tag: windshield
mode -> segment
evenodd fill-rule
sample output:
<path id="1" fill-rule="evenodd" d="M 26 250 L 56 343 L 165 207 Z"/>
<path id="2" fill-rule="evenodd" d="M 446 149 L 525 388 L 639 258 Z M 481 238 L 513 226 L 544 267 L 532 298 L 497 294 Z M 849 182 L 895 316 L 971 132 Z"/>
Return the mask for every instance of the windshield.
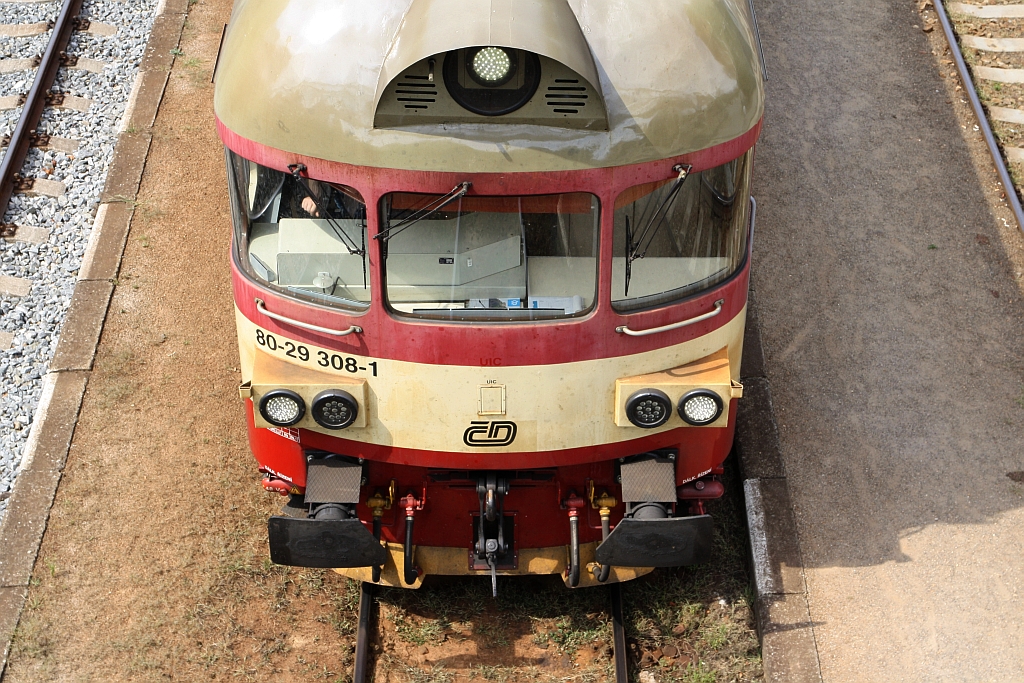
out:
<path id="1" fill-rule="evenodd" d="M 370 302 L 370 281 L 366 257 L 366 206 L 359 193 L 350 187 L 302 178 L 302 167 L 288 173 L 268 168 L 228 152 L 229 181 L 232 186 L 232 202 L 241 264 L 244 270 L 264 284 L 299 298 L 344 308 L 365 308 Z"/>
<path id="2" fill-rule="evenodd" d="M 700 172 L 683 173 L 677 178 L 635 186 L 620 194 L 615 206 L 612 284 L 612 306 L 619 311 L 629 311 L 665 304 L 709 287 L 729 277 L 741 265 L 746 249 L 747 225 L 749 214 L 749 152 L 737 159 L 717 167 Z"/>
<path id="3" fill-rule="evenodd" d="M 479 197 L 466 195 L 457 188 L 445 195 L 393 193 L 384 196 L 381 206 L 383 229 L 378 237 L 384 242 L 388 302 L 393 310 L 418 317 L 457 320 L 518 320 L 565 317 L 583 314 L 594 305 L 597 284 L 599 204 L 595 196 L 584 193 L 526 196 Z"/>

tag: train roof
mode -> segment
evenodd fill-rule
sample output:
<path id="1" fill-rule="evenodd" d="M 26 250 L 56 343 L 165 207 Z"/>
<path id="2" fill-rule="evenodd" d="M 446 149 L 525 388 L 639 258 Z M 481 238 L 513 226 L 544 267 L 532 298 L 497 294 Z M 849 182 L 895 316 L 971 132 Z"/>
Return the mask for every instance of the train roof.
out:
<path id="1" fill-rule="evenodd" d="M 215 113 L 224 125 L 236 134 L 265 145 L 308 156 L 359 165 L 400 169 L 472 172 L 554 171 L 625 165 L 673 157 L 735 139 L 755 126 L 763 114 L 764 94 L 749 8 L 746 0 L 306 0 L 238 0 L 226 35 L 216 72 Z M 587 119 L 558 121 L 508 115 L 429 122 L 383 116 L 397 82 L 428 61 L 433 83 L 434 55 L 481 45 L 498 45 L 539 55 L 548 71 L 562 69 L 578 75 L 593 103 Z"/>

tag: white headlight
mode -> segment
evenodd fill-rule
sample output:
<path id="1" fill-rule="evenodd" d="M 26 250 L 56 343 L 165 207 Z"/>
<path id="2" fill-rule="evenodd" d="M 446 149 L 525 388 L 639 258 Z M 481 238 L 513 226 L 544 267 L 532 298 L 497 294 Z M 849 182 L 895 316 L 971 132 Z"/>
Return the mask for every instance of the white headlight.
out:
<path id="1" fill-rule="evenodd" d="M 691 425 L 705 425 L 715 421 L 721 413 L 723 406 L 721 399 L 717 394 L 708 390 L 696 390 L 688 393 L 680 401 L 678 411 L 681 418 Z"/>
<path id="2" fill-rule="evenodd" d="M 267 393 L 260 401 L 259 409 L 263 417 L 272 424 L 279 426 L 291 426 L 300 421 L 305 411 L 305 404 L 301 397 L 294 392 L 283 389 L 278 389 Z"/>
<path id="3" fill-rule="evenodd" d="M 508 53 L 504 49 L 496 47 L 485 47 L 476 52 L 472 59 L 471 67 L 475 75 L 482 81 L 489 83 L 497 83 L 507 76 L 511 67 L 511 60 Z"/>

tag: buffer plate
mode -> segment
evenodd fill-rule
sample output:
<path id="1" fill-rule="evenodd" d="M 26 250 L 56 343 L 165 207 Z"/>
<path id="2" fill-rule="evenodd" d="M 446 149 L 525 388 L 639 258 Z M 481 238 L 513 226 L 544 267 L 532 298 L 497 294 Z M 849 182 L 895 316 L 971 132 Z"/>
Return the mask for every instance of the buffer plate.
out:
<path id="1" fill-rule="evenodd" d="M 689 517 L 642 520 L 627 518 L 622 520 L 612 531 L 606 540 L 596 549 L 595 558 L 597 562 L 614 566 L 673 567 L 704 563 L 710 558 L 713 544 L 713 523 L 710 514 Z"/>

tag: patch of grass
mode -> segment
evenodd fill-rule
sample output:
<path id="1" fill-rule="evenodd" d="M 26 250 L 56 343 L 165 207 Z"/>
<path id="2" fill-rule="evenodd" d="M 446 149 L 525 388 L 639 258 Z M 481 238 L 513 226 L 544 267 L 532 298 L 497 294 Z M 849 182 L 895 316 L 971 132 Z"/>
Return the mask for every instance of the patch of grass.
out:
<path id="1" fill-rule="evenodd" d="M 680 683 L 715 683 L 718 679 L 714 671 L 710 669 L 702 661 L 697 664 L 688 666 L 683 672 L 681 677 L 676 679 Z"/>
<path id="2" fill-rule="evenodd" d="M 445 628 L 439 619 L 412 619 L 406 614 L 400 612 L 393 618 L 398 636 L 406 642 L 421 646 L 430 643 L 436 643 L 443 641 Z"/>
<path id="3" fill-rule="evenodd" d="M 548 636 L 549 640 L 558 647 L 560 651 L 571 654 L 583 647 L 603 638 L 607 641 L 611 639 L 611 627 L 604 614 L 589 614 L 583 619 L 562 618 L 556 623 L 555 628 Z"/>
<path id="4" fill-rule="evenodd" d="M 414 666 L 410 666 L 388 654 L 384 654 L 378 661 L 377 670 L 374 676 L 375 680 L 394 680 L 387 674 L 394 671 L 406 677 L 409 683 L 453 683 L 455 678 L 452 672 L 446 670 L 443 666 L 435 665 L 426 670 Z"/>
<path id="5" fill-rule="evenodd" d="M 506 683 L 509 681 L 517 680 L 520 672 L 518 668 L 499 666 L 490 666 L 480 665 L 475 671 L 476 676 L 480 677 L 488 681 L 494 681 L 497 683 Z"/>
<path id="6" fill-rule="evenodd" d="M 486 646 L 490 648 L 499 647 L 507 647 L 510 643 L 507 631 L 501 624 L 480 624 L 473 631 L 484 638 Z"/>

